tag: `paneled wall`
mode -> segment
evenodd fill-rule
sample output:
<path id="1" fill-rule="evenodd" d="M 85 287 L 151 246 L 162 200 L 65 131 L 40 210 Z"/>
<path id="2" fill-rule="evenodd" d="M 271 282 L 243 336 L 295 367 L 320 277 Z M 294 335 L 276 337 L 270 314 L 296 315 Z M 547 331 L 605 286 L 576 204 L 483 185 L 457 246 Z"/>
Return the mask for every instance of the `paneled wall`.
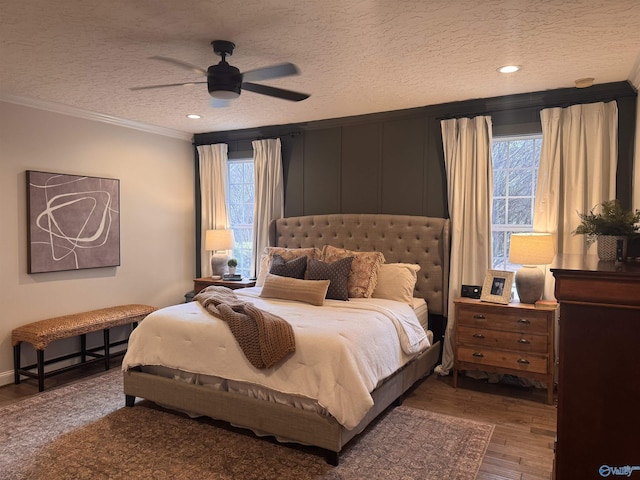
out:
<path id="1" fill-rule="evenodd" d="M 491 115 L 495 133 L 506 134 L 540 131 L 539 111 L 546 107 L 616 100 L 619 108 L 619 144 L 618 197 L 626 204 L 630 204 L 636 108 L 636 91 L 626 82 L 617 82 L 584 89 L 565 89 L 429 106 L 415 109 L 281 126 L 268 126 L 254 129 L 198 134 L 193 137 L 196 145 L 224 142 L 229 144 L 229 152 L 252 152 L 251 141 L 258 138 L 280 137 L 283 145 L 283 159 L 286 192 L 285 208 L 286 216 L 327 213 L 382 213 L 447 216 L 445 175 L 440 130 L 440 119 L 464 116 Z"/>
<path id="2" fill-rule="evenodd" d="M 430 119 L 421 111 L 410 110 L 343 119 L 239 131 L 195 135 L 196 144 L 226 142 L 231 156 L 236 152 L 251 152 L 250 141 L 256 138 L 271 138 L 276 136 L 281 137 L 285 186 L 285 216 L 331 213 L 380 213 L 443 216 L 448 216 L 444 186 L 446 182 L 442 160 L 442 148 L 439 133 L 436 137 L 429 127 Z"/>
<path id="3" fill-rule="evenodd" d="M 196 145 L 225 142 L 229 145 L 229 152 L 252 152 L 251 141 L 255 139 L 280 137 L 282 142 L 285 189 L 285 216 L 332 213 L 381 213 L 437 216 L 448 217 L 446 181 L 439 120 L 461 116 L 491 115 L 495 134 L 515 134 L 540 132 L 539 112 L 543 108 L 601 101 L 617 100 L 619 112 L 619 152 L 617 182 L 618 197 L 626 207 L 631 206 L 634 140 L 636 119 L 636 92 L 628 82 L 618 82 L 581 89 L 571 88 L 437 105 L 393 112 L 244 130 L 198 134 L 193 138 Z"/>

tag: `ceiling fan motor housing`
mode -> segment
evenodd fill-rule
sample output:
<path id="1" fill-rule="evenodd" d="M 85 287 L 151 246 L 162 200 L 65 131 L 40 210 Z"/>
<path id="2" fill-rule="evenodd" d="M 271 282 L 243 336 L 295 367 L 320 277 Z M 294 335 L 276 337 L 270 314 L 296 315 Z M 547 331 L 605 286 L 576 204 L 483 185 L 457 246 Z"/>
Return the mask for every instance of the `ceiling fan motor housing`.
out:
<path id="1" fill-rule="evenodd" d="M 207 75 L 208 92 L 213 98 L 230 99 L 237 98 L 241 93 L 242 75 L 238 68 L 228 64 L 225 60 L 208 68 Z"/>

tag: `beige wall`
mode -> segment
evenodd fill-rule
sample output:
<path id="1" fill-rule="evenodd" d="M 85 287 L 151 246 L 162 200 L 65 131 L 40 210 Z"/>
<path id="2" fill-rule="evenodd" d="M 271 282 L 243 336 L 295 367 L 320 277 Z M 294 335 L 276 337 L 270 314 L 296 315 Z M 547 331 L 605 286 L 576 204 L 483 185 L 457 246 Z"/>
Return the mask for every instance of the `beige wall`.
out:
<path id="1" fill-rule="evenodd" d="M 636 209 L 640 209 L 640 97 L 636 104 L 636 121 L 635 144 L 634 158 L 633 181 L 633 190 L 632 207 Z M 640 53 L 638 55 L 629 77 L 629 82 L 635 87 L 636 91 L 640 91 Z"/>
<path id="2" fill-rule="evenodd" d="M 635 139 L 634 162 L 632 192 L 632 207 L 635 209 L 640 209 L 640 98 L 638 98 L 636 105 L 636 124 Z M 628 81 L 635 87 L 636 91 L 640 91 L 640 53 L 638 55 L 629 77 Z"/>
<path id="3" fill-rule="evenodd" d="M 145 303 L 160 307 L 184 301 L 184 294 L 191 289 L 195 272 L 194 257 L 194 163 L 191 142 L 100 122 L 72 117 L 8 103 L 0 102 L 0 385 L 13 382 L 12 329 L 19 325 L 44 318 L 125 303 Z M 28 275 L 27 271 L 26 220 L 26 169 L 114 178 L 120 179 L 121 231 L 121 267 Z M 56 342 L 54 350 L 74 347 L 75 343 Z M 26 352 L 26 361 L 35 357 Z"/>

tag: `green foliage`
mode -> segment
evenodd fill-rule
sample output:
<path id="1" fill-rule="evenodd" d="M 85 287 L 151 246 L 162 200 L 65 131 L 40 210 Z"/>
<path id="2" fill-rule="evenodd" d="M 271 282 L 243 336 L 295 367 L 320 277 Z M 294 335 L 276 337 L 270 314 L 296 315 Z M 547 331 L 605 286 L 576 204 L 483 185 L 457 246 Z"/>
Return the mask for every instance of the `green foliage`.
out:
<path id="1" fill-rule="evenodd" d="M 589 213 L 578 213 L 582 223 L 574 230 L 573 234 L 582 234 L 590 236 L 610 235 L 617 236 L 629 236 L 635 233 L 637 228 L 633 225 L 640 222 L 640 210 L 632 211 L 625 211 L 617 199 L 603 202 L 595 207 Z M 599 208 L 600 212 L 595 212 Z"/>
<path id="2" fill-rule="evenodd" d="M 235 258 L 231 258 L 227 261 L 227 265 L 230 267 L 237 267 L 238 263 L 236 259 Z"/>

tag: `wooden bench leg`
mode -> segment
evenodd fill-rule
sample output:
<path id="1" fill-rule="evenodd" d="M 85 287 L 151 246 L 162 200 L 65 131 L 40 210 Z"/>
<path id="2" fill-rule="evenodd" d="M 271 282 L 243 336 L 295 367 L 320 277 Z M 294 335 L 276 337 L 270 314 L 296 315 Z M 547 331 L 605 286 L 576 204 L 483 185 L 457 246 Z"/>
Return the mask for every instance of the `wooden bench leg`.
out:
<path id="1" fill-rule="evenodd" d="M 105 370 L 109 370 L 110 366 L 110 342 L 109 329 L 107 328 L 103 330 L 104 342 L 104 358 Z"/>
<path id="2" fill-rule="evenodd" d="M 44 379 L 45 375 L 44 368 L 44 350 L 36 350 L 37 356 L 37 365 L 38 383 L 38 387 L 40 393 L 44 390 Z"/>
<path id="3" fill-rule="evenodd" d="M 20 376 L 19 372 L 20 368 L 20 348 L 21 342 L 18 343 L 18 344 L 13 347 L 14 351 L 14 383 L 16 384 L 20 384 Z"/>

